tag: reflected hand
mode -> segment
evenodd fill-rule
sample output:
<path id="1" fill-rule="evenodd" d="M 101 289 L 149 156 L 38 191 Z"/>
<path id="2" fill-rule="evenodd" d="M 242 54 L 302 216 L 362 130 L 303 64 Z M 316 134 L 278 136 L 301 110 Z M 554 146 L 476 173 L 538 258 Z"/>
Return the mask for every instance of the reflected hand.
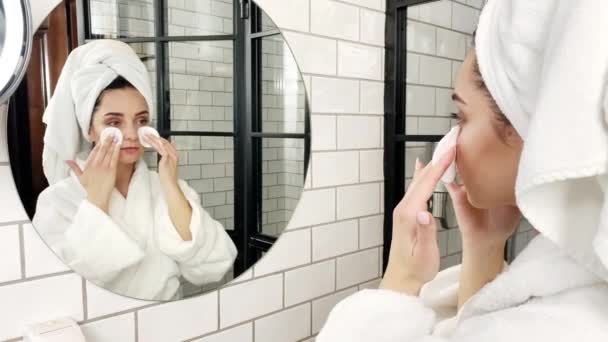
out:
<path id="1" fill-rule="evenodd" d="M 192 241 L 192 233 L 190 229 L 190 223 L 192 216 L 192 208 L 178 182 L 178 164 L 179 156 L 174 143 L 162 138 L 147 133 L 144 137 L 161 156 L 159 164 L 159 175 L 161 184 L 167 204 L 170 218 L 177 232 L 184 241 Z"/>
<path id="2" fill-rule="evenodd" d="M 161 156 L 158 167 L 159 171 L 160 180 L 163 187 L 172 186 L 178 187 L 178 167 L 179 155 L 174 142 L 170 142 L 162 137 L 157 137 L 151 134 L 146 134 L 145 139 Z"/>
<path id="3" fill-rule="evenodd" d="M 405 195 L 393 211 L 393 234 L 391 248 L 386 272 L 381 284 L 382 288 L 390 289 L 410 294 L 417 295 L 421 287 L 435 277 L 439 270 L 440 256 L 436 234 L 437 230 L 436 221 L 428 210 L 427 202 L 434 192 L 441 177 L 455 157 L 455 148 L 453 147 L 434 165 L 423 166 L 417 162 L 414 177 Z"/>
<path id="4" fill-rule="evenodd" d="M 490 247 L 502 248 L 508 239 L 515 231 L 521 219 L 521 213 L 516 206 L 505 206 L 487 209 L 480 209 L 473 206 L 468 199 L 466 186 L 453 183 L 448 183 L 446 187 L 452 199 L 456 217 L 461 233 L 463 245 L 478 248 L 492 248 Z"/>
<path id="5" fill-rule="evenodd" d="M 67 160 L 66 162 L 76 175 L 87 193 L 87 200 L 107 213 L 109 200 L 112 192 L 115 186 L 118 161 L 120 153 L 120 145 L 116 143 L 112 137 L 108 137 L 105 141 L 97 144 L 89 155 L 83 169 L 83 171 L 74 160 Z"/>

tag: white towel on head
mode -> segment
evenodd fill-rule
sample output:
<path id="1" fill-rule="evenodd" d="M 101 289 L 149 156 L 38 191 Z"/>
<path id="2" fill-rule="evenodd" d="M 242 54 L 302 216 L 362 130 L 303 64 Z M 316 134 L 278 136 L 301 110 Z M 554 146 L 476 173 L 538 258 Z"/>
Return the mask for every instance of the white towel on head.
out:
<path id="1" fill-rule="evenodd" d="M 516 182 L 516 201 L 523 214 L 534 227 L 597 275 L 608 281 L 608 131 L 605 117 L 606 83 L 608 67 L 608 1 L 588 0 L 567 1 L 559 0 L 489 0 L 482 11 L 476 37 L 476 52 L 481 74 L 492 96 L 524 140 L 524 144 Z"/>
<path id="2" fill-rule="evenodd" d="M 47 125 L 44 138 L 43 161 L 43 170 L 50 185 L 68 176 L 69 167 L 63 161 L 74 159 L 78 153 L 90 150 L 89 129 L 94 105 L 101 92 L 114 80 L 120 75 L 131 83 L 144 97 L 148 105 L 148 109 L 152 118 L 154 109 L 150 81 L 147 69 L 129 45 L 115 40 L 97 40 L 81 46 L 71 52 L 63 68 L 53 95 L 43 115 L 43 122 Z"/>

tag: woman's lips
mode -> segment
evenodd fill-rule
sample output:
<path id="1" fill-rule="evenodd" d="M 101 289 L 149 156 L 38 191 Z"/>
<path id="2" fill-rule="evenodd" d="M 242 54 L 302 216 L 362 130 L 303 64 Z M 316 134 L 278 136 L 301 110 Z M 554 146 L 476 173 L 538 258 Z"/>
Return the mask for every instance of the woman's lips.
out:
<path id="1" fill-rule="evenodd" d="M 123 151 L 127 153 L 135 153 L 139 151 L 139 148 L 137 147 L 124 147 L 120 149 L 122 150 L 120 151 Z"/>

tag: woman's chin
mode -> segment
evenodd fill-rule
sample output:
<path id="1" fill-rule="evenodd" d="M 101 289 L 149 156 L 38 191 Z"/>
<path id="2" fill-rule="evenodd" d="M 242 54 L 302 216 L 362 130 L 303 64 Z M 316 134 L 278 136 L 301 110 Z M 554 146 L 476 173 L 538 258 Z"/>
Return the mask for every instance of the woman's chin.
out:
<path id="1" fill-rule="evenodd" d="M 137 162 L 141 157 L 142 154 L 141 153 L 135 154 L 133 154 L 121 152 L 121 154 L 119 158 L 119 162 L 122 164 L 133 164 Z"/>
<path id="2" fill-rule="evenodd" d="M 467 198 L 470 204 L 475 208 L 480 209 L 484 209 L 487 207 L 485 203 L 483 201 L 479 201 L 479 199 L 475 196 L 471 194 L 470 190 L 467 189 Z"/>

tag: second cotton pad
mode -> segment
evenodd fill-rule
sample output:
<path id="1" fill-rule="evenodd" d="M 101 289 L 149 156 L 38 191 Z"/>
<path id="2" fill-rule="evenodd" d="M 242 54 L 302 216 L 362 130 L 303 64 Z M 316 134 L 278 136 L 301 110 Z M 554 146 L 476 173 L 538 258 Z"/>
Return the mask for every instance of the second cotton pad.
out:
<path id="1" fill-rule="evenodd" d="M 151 148 L 152 146 L 144 141 L 144 135 L 149 134 L 151 134 L 157 137 L 161 137 L 160 136 L 157 130 L 152 127 L 148 126 L 146 126 L 138 129 L 138 134 L 140 143 L 146 148 Z"/>
<path id="2" fill-rule="evenodd" d="M 432 161 L 432 165 L 435 165 L 438 161 L 448 149 L 455 145 L 456 145 L 458 136 L 460 131 L 460 126 L 454 126 L 439 142 L 433 154 Z M 441 179 L 443 183 L 449 183 L 453 182 L 456 176 L 456 168 L 455 157 L 451 164 L 450 164 L 445 172 L 442 176 Z"/>
<path id="3" fill-rule="evenodd" d="M 123 141 L 123 137 L 122 133 L 119 128 L 113 127 L 107 127 L 102 130 L 102 131 L 100 135 L 100 142 L 102 143 L 106 140 L 108 136 L 112 136 L 114 140 L 117 144 L 121 145 Z"/>

